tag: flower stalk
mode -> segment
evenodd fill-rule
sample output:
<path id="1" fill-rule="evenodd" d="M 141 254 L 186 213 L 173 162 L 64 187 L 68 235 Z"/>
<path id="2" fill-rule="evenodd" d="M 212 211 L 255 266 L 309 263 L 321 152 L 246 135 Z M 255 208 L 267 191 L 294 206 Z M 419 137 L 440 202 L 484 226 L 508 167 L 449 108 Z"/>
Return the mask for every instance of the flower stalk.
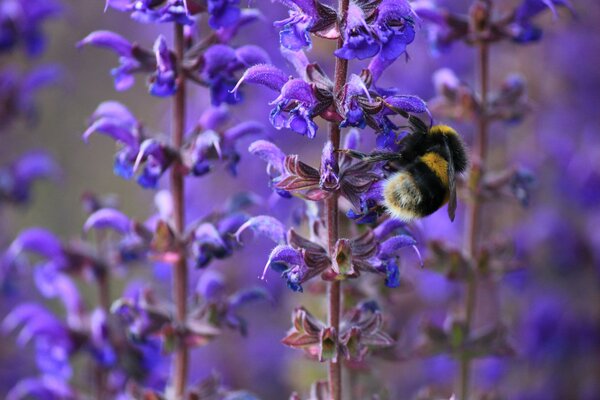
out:
<path id="1" fill-rule="evenodd" d="M 469 186 L 473 195 L 471 201 L 467 204 L 464 241 L 464 252 L 475 266 L 478 250 L 478 245 L 480 237 L 481 219 L 481 209 L 482 205 L 480 200 L 479 189 L 486 161 L 489 124 L 487 113 L 489 70 L 489 44 L 485 40 L 478 44 L 477 53 L 477 65 L 481 106 L 477 121 L 477 130 L 474 143 L 473 164 L 470 175 Z M 470 334 L 472 321 L 476 302 L 477 280 L 476 271 L 472 270 L 467 283 L 467 291 L 465 299 L 465 331 L 468 339 Z M 470 363 L 470 357 L 464 353 L 460 360 L 460 399 L 465 400 L 469 399 Z"/>
<path id="2" fill-rule="evenodd" d="M 173 281 L 173 294 L 176 305 L 176 320 L 182 327 L 185 323 L 187 308 L 187 291 L 188 281 L 187 258 L 184 244 L 180 242 L 178 260 L 175 266 Z M 185 229 L 185 214 L 184 197 L 185 193 L 184 176 L 181 169 L 176 165 L 171 170 L 171 182 L 170 189 L 173 202 L 174 228 L 180 239 Z M 180 80 L 177 91 L 173 98 L 172 144 L 174 149 L 180 150 L 183 144 L 185 124 L 185 79 L 184 74 L 179 74 Z M 180 341 L 174 355 L 173 362 L 173 387 L 176 400 L 182 398 L 185 391 L 188 372 L 188 349 L 184 343 Z M 183 60 L 185 43 L 183 25 L 176 22 L 174 36 L 176 57 L 179 63 Z"/>
<path id="3" fill-rule="evenodd" d="M 328 246 L 329 254 L 334 254 L 336 243 L 339 237 L 339 232 L 338 219 L 339 215 L 338 208 L 338 194 L 336 193 L 325 202 L 325 211 L 327 220 L 328 236 Z M 339 332 L 339 326 L 341 311 L 341 281 L 334 281 L 329 284 L 327 293 L 329 306 L 328 315 L 328 322 L 330 326 L 335 329 L 335 332 Z M 341 400 L 342 396 L 342 373 L 341 358 L 330 360 L 328 372 L 329 391 L 333 400 Z M 340 93 L 346 83 L 348 67 L 348 60 L 337 57 L 335 61 L 334 84 L 334 94 Z M 341 131 L 339 122 L 331 122 L 329 126 L 328 137 L 332 144 L 334 149 L 340 149 L 340 143 Z M 349 6 L 349 0 L 339 0 L 338 5 L 339 15 L 341 20 L 345 19 L 347 15 Z M 338 49 L 342 48 L 344 44 L 343 38 L 339 37 L 337 45 Z M 338 162 L 338 156 L 336 152 L 334 155 L 336 165 Z"/>

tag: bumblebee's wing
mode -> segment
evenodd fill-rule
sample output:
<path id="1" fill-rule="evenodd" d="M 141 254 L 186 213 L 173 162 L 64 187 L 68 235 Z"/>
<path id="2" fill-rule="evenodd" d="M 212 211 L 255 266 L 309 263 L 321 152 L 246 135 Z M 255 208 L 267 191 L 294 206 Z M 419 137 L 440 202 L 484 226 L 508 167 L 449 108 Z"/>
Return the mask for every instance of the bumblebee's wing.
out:
<path id="1" fill-rule="evenodd" d="M 455 217 L 455 213 L 457 205 L 456 185 L 455 176 L 455 171 L 452 153 L 451 152 L 446 138 L 444 138 L 445 147 L 448 158 L 447 163 L 448 185 L 449 194 L 448 209 L 448 214 L 451 221 L 454 221 Z"/>

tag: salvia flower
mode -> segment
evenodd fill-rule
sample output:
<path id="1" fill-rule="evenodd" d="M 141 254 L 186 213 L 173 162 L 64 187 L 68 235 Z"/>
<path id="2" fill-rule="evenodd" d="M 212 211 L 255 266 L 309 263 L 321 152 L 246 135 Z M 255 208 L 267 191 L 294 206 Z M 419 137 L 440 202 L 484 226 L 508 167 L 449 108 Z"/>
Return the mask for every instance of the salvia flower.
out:
<path id="1" fill-rule="evenodd" d="M 194 176 L 202 176 L 212 170 L 217 162 L 224 163 L 227 169 L 233 176 L 237 176 L 237 166 L 241 157 L 237 149 L 237 142 L 248 136 L 264 134 L 265 128 L 263 124 L 249 120 L 234 125 L 230 125 L 231 113 L 225 105 L 220 106 L 207 108 L 199 119 L 198 123 L 189 136 L 190 138 L 183 151 L 182 155 L 184 164 L 188 169 L 190 174 Z"/>
<path id="2" fill-rule="evenodd" d="M 6 395 L 6 400 L 18 400 L 31 397 L 35 398 L 56 400 L 60 399 L 69 400 L 73 400 L 77 398 L 76 393 L 64 379 L 50 374 L 46 374 L 36 378 L 26 378 L 19 381 Z"/>
<path id="3" fill-rule="evenodd" d="M 334 162 L 335 152 L 330 142 L 326 143 L 322 153 L 321 165 L 319 170 L 302 162 L 297 155 L 285 155 L 275 144 L 262 140 L 252 144 L 250 149 L 266 161 L 272 174 L 272 183 L 277 193 L 286 199 L 292 194 L 302 198 L 314 201 L 318 201 L 329 197 L 333 192 L 340 191 L 341 195 L 350 201 L 350 203 L 358 207 L 361 194 L 365 193 L 371 185 L 383 177 L 375 168 L 373 164 L 361 162 L 353 162 L 349 157 L 343 156 L 342 162 L 339 166 Z"/>
<path id="4" fill-rule="evenodd" d="M 335 10 L 315 0 L 278 0 L 289 8 L 289 18 L 275 22 L 274 25 L 281 29 L 280 34 L 280 43 L 282 47 L 293 51 L 297 51 L 306 48 L 310 48 L 312 44 L 310 34 L 312 33 L 332 39 L 339 35 L 335 28 L 335 24 L 337 17 Z"/>
<path id="5" fill-rule="evenodd" d="M 204 81 L 208 83 L 211 93 L 211 103 L 215 106 L 225 103 L 234 104 L 242 100 L 242 94 L 237 92 L 232 91 L 238 80 L 236 73 L 251 66 L 259 64 L 269 63 L 270 59 L 267 53 L 259 47 L 254 45 L 247 45 L 236 49 L 224 44 L 219 44 L 209 47 L 204 53 L 201 60 L 202 67 L 201 74 Z"/>
<path id="6" fill-rule="evenodd" d="M 270 104 L 274 106 L 270 115 L 271 124 L 277 129 L 287 128 L 310 138 L 314 138 L 318 127 L 313 119 L 320 114 L 324 119 L 339 120 L 338 116 L 331 115 L 330 108 L 333 102 L 333 83 L 316 64 L 309 64 L 303 52 L 284 52 L 284 54 L 296 68 L 300 78 L 291 78 L 280 69 L 270 64 L 260 64 L 247 69 L 234 88 L 233 92 L 237 91 L 243 82 L 263 85 L 280 94 Z"/>
<path id="7" fill-rule="evenodd" d="M 369 125 L 379 136 L 378 140 L 384 142 L 392 144 L 396 142 L 398 127 L 390 120 L 391 116 L 399 114 L 406 118 L 411 114 L 429 113 L 427 104 L 417 96 L 396 94 L 394 90 L 386 90 L 375 87 L 373 78 L 378 77 L 388 64 L 383 62 L 373 62 L 360 76 L 352 75 L 336 98 L 336 105 L 338 112 L 342 119 L 341 126 L 349 126 L 361 128 Z"/>
<path id="8" fill-rule="evenodd" d="M 143 188 L 156 188 L 159 179 L 175 159 L 175 155 L 167 146 L 156 139 L 145 139 L 142 126 L 125 106 L 115 101 L 108 101 L 100 104 L 92 115 L 89 126 L 83 134 L 83 140 L 86 141 L 95 132 L 108 136 L 115 140 L 121 146 L 116 155 L 113 169 L 115 174 L 125 179 L 131 179 L 143 164 L 142 172 L 137 176 L 137 181 Z"/>
<path id="9" fill-rule="evenodd" d="M 173 55 L 168 48 L 166 40 L 164 36 L 160 35 L 157 39 L 154 45 L 154 51 L 156 58 L 156 64 L 157 66 L 155 74 L 150 77 L 149 82 L 150 83 L 149 88 L 151 94 L 156 96 L 163 97 L 173 95 L 177 90 L 177 72 L 175 66 L 175 60 Z"/>
<path id="10" fill-rule="evenodd" d="M 11 126 L 14 122 L 20 118 L 31 124 L 37 123 L 38 111 L 35 102 L 35 97 L 39 90 L 45 87 L 56 83 L 60 78 L 60 70 L 57 66 L 49 65 L 45 65 L 34 69 L 26 73 L 21 73 L 10 67 L 4 69 L 0 71 L 0 133 Z"/>
<path id="11" fill-rule="evenodd" d="M 142 23 L 163 23 L 174 22 L 186 25 L 190 25 L 194 23 L 193 19 L 188 15 L 184 0 L 107 0 L 106 6 L 122 12 L 130 12 L 132 19 Z"/>
<path id="12" fill-rule="evenodd" d="M 52 157 L 44 151 L 31 151 L 24 154 L 7 166 L 0 167 L 0 202 L 8 202 L 18 204 L 27 203 L 30 197 L 31 188 L 34 182 L 44 179 L 50 179 L 55 180 L 60 177 L 60 169 Z"/>
<path id="13" fill-rule="evenodd" d="M 574 14 L 574 10 L 568 0 L 523 0 L 521 4 L 516 8 L 513 22 L 509 27 L 514 41 L 518 43 L 525 43 L 537 41 L 542 37 L 542 29 L 533 23 L 532 19 L 544 11 L 548 9 L 557 17 L 557 7 L 566 7 Z"/>
<path id="14" fill-rule="evenodd" d="M 48 19 L 57 16 L 61 11 L 61 7 L 56 1 L 50 0 L 5 0 L 0 3 L 0 52 L 8 52 L 12 51 L 22 43 L 29 56 L 39 56 L 44 50 L 46 41 L 42 31 L 42 24 Z"/>
<path id="15" fill-rule="evenodd" d="M 340 355 L 349 360 L 361 361 L 369 350 L 388 347 L 394 344 L 393 339 L 383 331 L 383 318 L 380 311 L 375 311 L 365 308 L 355 308 L 350 310 L 345 314 L 340 322 L 340 331 L 336 332 L 334 328 L 328 327 L 303 307 L 299 307 L 292 314 L 292 327 L 282 342 L 290 347 L 302 349 L 310 356 L 315 358 L 322 362 L 330 360 L 336 361 Z"/>
<path id="16" fill-rule="evenodd" d="M 241 308 L 246 305 L 259 301 L 272 301 L 270 294 L 264 289 L 258 287 L 243 289 L 231 294 L 227 295 L 223 276 L 214 270 L 206 270 L 201 276 L 197 284 L 196 290 L 201 296 L 202 301 L 192 313 L 198 318 L 206 318 L 219 328 L 226 326 L 232 329 L 239 331 L 241 335 L 246 336 L 247 332 L 247 322 L 239 313 Z"/>
<path id="17" fill-rule="evenodd" d="M 241 12 L 239 6 L 240 0 L 207 0 L 207 10 L 210 16 L 208 21 L 211 28 L 216 29 L 227 27 L 229 27 L 236 24 L 240 18 Z"/>
<path id="18" fill-rule="evenodd" d="M 172 95 L 177 89 L 177 69 L 174 56 L 167 46 L 165 38 L 161 35 L 156 39 L 153 51 L 147 50 L 115 33 L 108 31 L 94 31 L 76 44 L 78 48 L 88 45 L 109 49 L 119 56 L 119 67 L 112 69 L 111 73 L 114 79 L 115 89 L 121 92 L 132 87 L 135 81 L 134 75 L 138 73 L 148 73 L 149 92 L 153 95 L 161 97 Z"/>
<path id="19" fill-rule="evenodd" d="M 325 280 L 340 280 L 350 278 L 357 278 L 363 272 L 385 275 L 389 287 L 397 287 L 397 259 L 401 250 L 406 247 L 412 247 L 418 252 L 415 239 L 406 231 L 399 232 L 399 226 L 394 225 L 388 229 L 368 230 L 364 233 L 351 239 L 338 239 L 332 255 L 327 251 L 325 238 L 319 237 L 319 224 L 312 224 L 311 240 L 299 235 L 293 228 L 286 232 L 282 223 L 272 217 L 260 216 L 249 219 L 238 231 L 235 236 L 239 237 L 246 229 L 250 228 L 272 239 L 277 245 L 271 252 L 263 273 L 263 280 L 269 268 L 281 274 L 290 289 L 299 292 L 303 291 L 302 284 L 319 275 Z"/>
<path id="20" fill-rule="evenodd" d="M 406 51 L 406 47 L 413 42 L 415 36 L 414 21 L 416 16 L 409 3 L 405 0 L 384 0 L 375 8 L 370 1 L 351 1 L 345 25 L 342 31 L 342 36 L 345 44 L 335 52 L 336 56 L 346 59 L 365 59 L 373 57 L 378 54 L 385 60 L 394 60 Z"/>

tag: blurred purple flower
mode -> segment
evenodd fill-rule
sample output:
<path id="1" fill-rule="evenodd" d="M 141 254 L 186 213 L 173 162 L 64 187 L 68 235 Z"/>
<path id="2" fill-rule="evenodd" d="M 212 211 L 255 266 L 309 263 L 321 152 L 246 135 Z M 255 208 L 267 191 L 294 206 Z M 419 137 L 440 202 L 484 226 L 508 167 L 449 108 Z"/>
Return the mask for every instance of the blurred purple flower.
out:
<path id="1" fill-rule="evenodd" d="M 223 216 L 222 219 L 212 222 L 205 222 L 201 224 L 194 230 L 192 246 L 194 256 L 196 259 L 196 268 L 204 268 L 214 259 L 223 259 L 232 255 L 234 250 L 238 245 L 235 239 L 234 235 L 237 231 L 249 218 L 243 213 L 234 213 L 234 214 Z"/>
<path id="2" fill-rule="evenodd" d="M 156 188 L 159 179 L 174 160 L 174 155 L 168 147 L 155 139 L 144 139 L 142 126 L 125 106 L 115 101 L 108 101 L 100 104 L 92 115 L 89 126 L 82 136 L 85 142 L 91 135 L 96 132 L 110 137 L 122 146 L 115 156 L 114 173 L 125 179 L 131 179 L 142 164 L 143 168 L 137 179 L 138 184 L 145 188 Z"/>
<path id="3" fill-rule="evenodd" d="M 514 42 L 523 44 L 540 40 L 542 36 L 542 29 L 532 23 L 532 19 L 547 9 L 553 13 L 556 19 L 557 13 L 556 7 L 566 7 L 574 14 L 574 10 L 568 0 L 523 0 L 516 10 L 514 20 L 510 27 Z"/>
<path id="4" fill-rule="evenodd" d="M 154 51 L 156 58 L 156 62 L 157 68 L 155 74 L 150 77 L 149 82 L 150 84 L 149 89 L 151 94 L 160 97 L 164 97 L 172 95 L 177 91 L 177 75 L 174 56 L 168 48 L 165 37 L 161 34 L 154 43 Z"/>
<path id="5" fill-rule="evenodd" d="M 59 15 L 62 9 L 57 1 L 51 0 L 5 0 L 0 3 L 0 52 L 8 52 L 13 51 L 22 41 L 29 56 L 38 56 L 45 50 L 45 39 L 40 26 L 48 19 Z"/>
<path id="6" fill-rule="evenodd" d="M 222 44 L 210 46 L 203 55 L 203 64 L 201 74 L 205 81 L 209 83 L 211 94 L 211 102 L 215 107 L 224 102 L 234 104 L 242 100 L 242 94 L 237 92 L 232 92 L 238 79 L 235 75 L 240 70 L 259 64 L 269 63 L 270 59 L 267 53 L 259 47 L 254 45 L 248 45 L 235 49 L 229 46 Z"/>
<path id="7" fill-rule="evenodd" d="M 131 43 L 126 39 L 116 33 L 108 31 L 94 31 L 76 44 L 78 48 L 89 45 L 108 49 L 116 53 L 119 57 L 120 66 L 111 70 L 115 83 L 115 90 L 122 91 L 131 88 L 135 81 L 134 74 L 139 73 L 148 73 L 149 94 L 160 97 L 170 96 L 177 91 L 177 71 L 175 59 L 168 47 L 164 35 L 159 35 L 154 44 L 153 52 Z"/>
<path id="8" fill-rule="evenodd" d="M 46 374 L 36 378 L 27 378 L 20 381 L 7 393 L 6 400 L 19 400 L 33 397 L 34 398 L 52 400 L 73 400 L 77 398 L 77 394 L 66 381 L 59 377 L 50 374 Z"/>
<path id="9" fill-rule="evenodd" d="M 210 16 L 208 21 L 211 28 L 216 29 L 233 26 L 238 22 L 241 14 L 239 6 L 240 0 L 207 0 L 208 12 Z"/>
<path id="10" fill-rule="evenodd" d="M 110 7 L 119 11 L 126 12 L 131 12 L 131 18 L 142 23 L 163 23 L 174 22 L 186 25 L 190 25 L 195 22 L 188 14 L 183 0 L 106 0 L 106 8 Z"/>
<path id="11" fill-rule="evenodd" d="M 29 152 L 20 156 L 19 158 L 8 165 L 0 168 L 0 202 L 5 201 L 13 203 L 27 203 L 30 197 L 31 187 L 36 180 L 47 179 L 57 180 L 60 176 L 60 169 L 54 160 L 50 155 L 43 151 L 38 150 Z"/>
<path id="12" fill-rule="evenodd" d="M 25 73 L 21 73 L 11 68 L 6 68 L 0 72 L 0 132 L 5 129 L 11 126 L 12 123 L 19 118 L 23 118 L 28 122 L 32 124 L 36 122 L 37 116 L 37 109 L 35 103 L 35 96 L 40 89 L 55 83 L 61 78 L 61 70 L 56 65 L 44 65 Z"/>
<path id="13" fill-rule="evenodd" d="M 232 114 L 224 104 L 219 107 L 211 107 L 206 109 L 201 116 L 196 127 L 189 136 L 189 141 L 183 153 L 184 163 L 193 176 L 202 176 L 211 171 L 216 161 L 224 162 L 228 170 L 233 176 L 237 176 L 237 166 L 241 157 L 236 147 L 238 141 L 250 135 L 262 135 L 265 131 L 265 127 L 260 123 L 250 120 L 242 122 L 232 126 L 228 126 Z"/>

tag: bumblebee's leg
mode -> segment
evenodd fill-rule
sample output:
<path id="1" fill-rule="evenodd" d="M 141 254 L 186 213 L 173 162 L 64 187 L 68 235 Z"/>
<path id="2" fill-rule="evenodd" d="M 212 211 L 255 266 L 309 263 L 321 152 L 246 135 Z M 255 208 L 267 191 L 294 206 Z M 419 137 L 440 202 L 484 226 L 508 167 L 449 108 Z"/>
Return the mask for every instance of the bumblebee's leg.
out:
<path id="1" fill-rule="evenodd" d="M 381 151 L 375 151 L 368 154 L 349 149 L 337 150 L 342 153 L 358 159 L 362 161 L 372 163 L 372 162 L 391 161 L 396 161 L 400 159 L 400 155 L 397 153 Z"/>

